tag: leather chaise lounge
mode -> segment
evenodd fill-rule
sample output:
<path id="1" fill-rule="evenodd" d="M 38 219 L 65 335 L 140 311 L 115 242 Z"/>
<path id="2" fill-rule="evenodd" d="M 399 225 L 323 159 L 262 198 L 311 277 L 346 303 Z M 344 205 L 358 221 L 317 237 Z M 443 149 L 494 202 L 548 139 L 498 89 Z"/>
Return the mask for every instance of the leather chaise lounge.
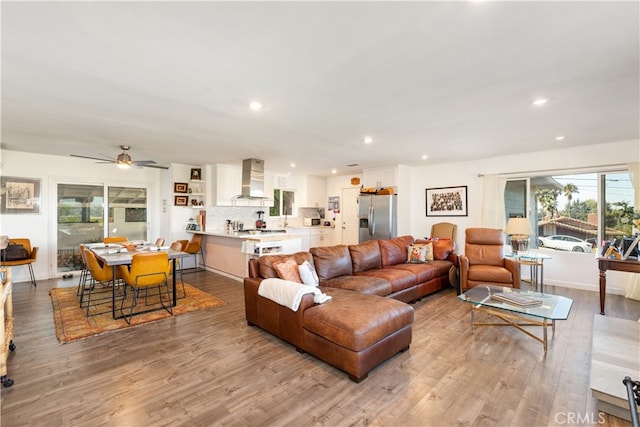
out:
<path id="1" fill-rule="evenodd" d="M 457 266 L 457 257 L 452 250 L 440 252 L 439 259 L 422 264 L 406 264 L 408 247 L 415 243 L 410 235 L 387 240 L 371 241 L 361 244 L 313 248 L 309 251 L 286 255 L 267 255 L 249 261 L 249 277 L 244 278 L 245 312 L 248 324 L 265 330 L 291 344 L 299 351 L 308 353 L 347 373 L 353 381 L 359 382 L 366 378 L 370 370 L 396 354 L 408 349 L 412 340 L 413 307 L 407 304 L 449 286 L 449 275 L 451 268 Z M 319 277 L 320 289 L 333 299 L 323 304 L 315 304 L 312 294 L 304 295 L 297 312 L 257 294 L 262 279 L 279 277 L 274 265 L 292 258 L 299 265 L 306 261 L 314 266 Z"/>

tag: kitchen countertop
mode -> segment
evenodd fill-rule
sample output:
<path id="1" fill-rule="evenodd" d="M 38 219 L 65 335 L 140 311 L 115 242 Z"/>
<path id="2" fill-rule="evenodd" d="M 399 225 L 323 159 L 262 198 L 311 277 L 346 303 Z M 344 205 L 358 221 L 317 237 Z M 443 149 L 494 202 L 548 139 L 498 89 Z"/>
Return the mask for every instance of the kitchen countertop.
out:
<path id="1" fill-rule="evenodd" d="M 247 232 L 232 232 L 228 233 L 221 230 L 215 231 L 188 231 L 191 233 L 196 234 L 200 234 L 210 236 L 230 238 L 242 240 L 280 240 L 289 239 L 300 238 L 300 236 L 296 234 L 291 233 L 281 233 L 276 232 L 270 233 L 250 234 Z"/>

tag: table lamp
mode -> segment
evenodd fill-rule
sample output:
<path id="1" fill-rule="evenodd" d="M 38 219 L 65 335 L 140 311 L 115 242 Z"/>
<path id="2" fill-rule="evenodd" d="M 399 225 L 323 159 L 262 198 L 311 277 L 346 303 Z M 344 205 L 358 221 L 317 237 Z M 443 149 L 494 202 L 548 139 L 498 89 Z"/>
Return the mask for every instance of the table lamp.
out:
<path id="1" fill-rule="evenodd" d="M 510 218 L 505 229 L 505 233 L 510 236 L 510 242 L 513 253 L 517 254 L 520 251 L 528 251 L 530 241 L 529 236 L 534 234 L 529 221 L 527 218 Z"/>

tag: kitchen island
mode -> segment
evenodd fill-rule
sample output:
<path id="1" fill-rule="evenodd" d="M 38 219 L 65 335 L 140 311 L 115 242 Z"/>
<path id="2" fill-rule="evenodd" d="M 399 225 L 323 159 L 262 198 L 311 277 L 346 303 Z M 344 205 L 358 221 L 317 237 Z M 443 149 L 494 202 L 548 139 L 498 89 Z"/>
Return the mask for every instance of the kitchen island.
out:
<path id="1" fill-rule="evenodd" d="M 230 232 L 220 231 L 190 231 L 190 233 L 203 235 L 205 261 L 207 268 L 232 278 L 240 280 L 247 276 L 248 259 L 258 257 L 264 254 L 293 253 L 301 250 L 301 237 L 296 234 L 291 234 L 274 230 L 263 230 L 255 235 L 247 231 Z"/>

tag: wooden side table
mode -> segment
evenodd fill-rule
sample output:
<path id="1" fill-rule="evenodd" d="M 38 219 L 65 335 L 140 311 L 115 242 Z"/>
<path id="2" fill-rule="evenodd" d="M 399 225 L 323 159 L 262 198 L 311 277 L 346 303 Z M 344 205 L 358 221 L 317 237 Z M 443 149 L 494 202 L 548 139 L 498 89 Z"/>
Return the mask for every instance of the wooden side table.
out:
<path id="1" fill-rule="evenodd" d="M 626 260 L 607 258 L 598 258 L 599 278 L 600 313 L 601 315 L 605 314 L 606 281 L 606 271 L 610 270 L 626 272 L 640 273 L 640 260 Z"/>

